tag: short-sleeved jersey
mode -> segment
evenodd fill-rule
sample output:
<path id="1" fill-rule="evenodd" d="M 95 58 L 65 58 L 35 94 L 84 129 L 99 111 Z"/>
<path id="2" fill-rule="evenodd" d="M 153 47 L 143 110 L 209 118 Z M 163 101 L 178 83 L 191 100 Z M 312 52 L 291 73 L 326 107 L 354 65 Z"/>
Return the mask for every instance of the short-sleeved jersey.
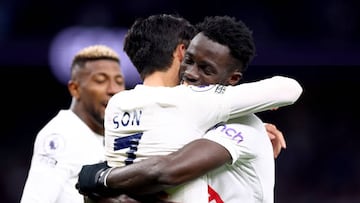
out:
<path id="1" fill-rule="evenodd" d="M 207 132 L 203 137 L 218 143 L 223 146 L 228 150 L 232 157 L 233 162 L 222 166 L 212 171 L 207 174 L 209 199 L 209 203 L 236 203 L 240 202 L 255 203 L 272 203 L 274 200 L 274 186 L 275 172 L 272 146 L 265 129 L 264 124 L 256 115 L 252 114 L 228 121 L 227 123 L 219 124 L 213 129 Z"/>
<path id="2" fill-rule="evenodd" d="M 115 94 L 110 100 L 105 111 L 105 138 L 106 158 L 110 166 L 123 166 L 152 156 L 168 154 L 177 150 L 194 139 L 201 138 L 208 129 L 218 123 L 233 118 L 260 111 L 291 104 L 297 100 L 303 90 L 296 81 L 289 78 L 277 76 L 257 82 L 250 83 L 234 86 L 213 85 L 201 87 L 180 85 L 175 87 L 153 87 L 138 85 L 132 90 L 124 91 Z M 196 189 L 186 186 L 178 190 L 171 190 L 170 200 L 177 202 L 208 202 L 207 194 L 204 199 L 200 200 L 200 195 L 190 196 L 197 193 L 192 191 L 207 191 L 206 177 L 204 177 L 190 183 L 203 189 Z"/>
<path id="3" fill-rule="evenodd" d="M 40 203 L 80 203 L 84 202 L 83 196 L 77 191 L 75 187 L 81 167 L 86 164 L 94 164 L 105 160 L 104 155 L 104 137 L 95 133 L 76 115 L 70 110 L 61 110 L 58 114 L 45 125 L 39 132 L 35 140 L 32 159 L 30 168 L 21 199 L 21 203 Z"/>

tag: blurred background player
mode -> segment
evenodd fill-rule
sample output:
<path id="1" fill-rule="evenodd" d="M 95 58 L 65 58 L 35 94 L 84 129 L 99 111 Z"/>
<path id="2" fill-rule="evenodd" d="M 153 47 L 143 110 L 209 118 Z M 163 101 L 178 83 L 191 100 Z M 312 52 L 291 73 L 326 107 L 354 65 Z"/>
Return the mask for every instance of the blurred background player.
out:
<path id="1" fill-rule="evenodd" d="M 77 181 L 79 172 L 82 165 L 96 163 L 104 161 L 104 116 L 105 108 L 110 98 L 116 93 L 125 89 L 125 81 L 120 66 L 120 59 L 117 53 L 109 47 L 104 45 L 95 45 L 86 47 L 81 50 L 74 56 L 71 67 L 71 78 L 68 83 L 68 89 L 72 99 L 69 109 L 63 109 L 40 130 L 37 136 L 34 144 L 32 160 L 22 195 L 21 202 L 26 203 L 34 202 L 39 203 L 70 203 L 83 202 L 83 196 L 78 193 L 74 186 Z"/>

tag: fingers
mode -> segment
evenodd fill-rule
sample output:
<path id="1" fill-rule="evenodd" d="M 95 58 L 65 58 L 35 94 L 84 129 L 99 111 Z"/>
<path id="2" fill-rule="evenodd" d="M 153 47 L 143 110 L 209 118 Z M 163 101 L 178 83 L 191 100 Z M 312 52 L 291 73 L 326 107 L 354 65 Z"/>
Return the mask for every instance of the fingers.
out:
<path id="1" fill-rule="evenodd" d="M 270 138 L 273 139 L 277 139 L 280 144 L 282 148 L 286 148 L 286 142 L 282 132 L 279 130 L 277 128 L 274 124 L 266 123 L 265 122 L 265 127 Z"/>
<path id="2" fill-rule="evenodd" d="M 286 142 L 282 132 L 280 130 L 279 131 L 275 125 L 267 123 L 265 123 L 265 127 L 272 144 L 273 148 L 274 157 L 277 158 L 279 155 L 283 147 L 285 150 L 286 146 Z"/>
<path id="3" fill-rule="evenodd" d="M 278 157 L 280 153 L 282 148 L 281 147 L 280 145 L 273 140 L 272 139 L 273 150 L 274 158 L 277 158 Z"/>

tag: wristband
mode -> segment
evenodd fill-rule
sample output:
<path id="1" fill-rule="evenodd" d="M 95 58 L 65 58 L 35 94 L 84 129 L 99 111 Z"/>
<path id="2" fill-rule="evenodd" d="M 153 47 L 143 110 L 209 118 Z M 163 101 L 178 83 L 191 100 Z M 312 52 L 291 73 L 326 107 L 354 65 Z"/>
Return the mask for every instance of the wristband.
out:
<path id="1" fill-rule="evenodd" d="M 109 174 L 112 170 L 114 168 L 107 168 L 107 169 L 100 171 L 100 173 L 97 180 L 97 183 L 101 185 L 102 186 L 107 187 L 107 185 L 106 180 Z"/>

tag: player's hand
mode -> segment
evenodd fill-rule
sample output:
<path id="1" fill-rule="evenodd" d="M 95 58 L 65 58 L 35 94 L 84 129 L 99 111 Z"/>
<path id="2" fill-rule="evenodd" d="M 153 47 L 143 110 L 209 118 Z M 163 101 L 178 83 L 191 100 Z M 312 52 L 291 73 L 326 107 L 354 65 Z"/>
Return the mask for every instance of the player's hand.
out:
<path id="1" fill-rule="evenodd" d="M 105 161 L 101 163 L 89 165 L 84 165 L 81 170 L 78 177 L 78 181 L 76 185 L 75 186 L 79 193 L 92 199 L 98 199 L 102 197 L 110 197 L 121 193 L 106 187 L 104 184 L 104 177 L 110 168 Z"/>
<path id="2" fill-rule="evenodd" d="M 285 139 L 282 132 L 280 130 L 279 131 L 275 125 L 269 123 L 265 123 L 265 127 L 272 144 L 273 148 L 274 158 L 277 158 L 279 155 L 281 151 L 281 150 L 286 148 L 286 144 Z"/>

